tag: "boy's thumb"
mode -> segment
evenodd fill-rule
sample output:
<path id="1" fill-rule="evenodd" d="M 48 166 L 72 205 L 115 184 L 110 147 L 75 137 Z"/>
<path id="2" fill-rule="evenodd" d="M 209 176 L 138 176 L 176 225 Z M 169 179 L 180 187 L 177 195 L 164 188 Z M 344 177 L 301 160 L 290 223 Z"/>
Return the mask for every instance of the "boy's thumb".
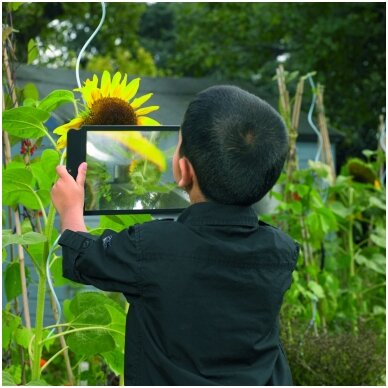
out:
<path id="1" fill-rule="evenodd" d="M 84 186 L 85 181 L 86 177 L 87 168 L 87 164 L 88 163 L 84 162 L 82 163 L 81 163 L 78 169 L 78 173 L 77 176 L 76 181 L 79 185 Z"/>

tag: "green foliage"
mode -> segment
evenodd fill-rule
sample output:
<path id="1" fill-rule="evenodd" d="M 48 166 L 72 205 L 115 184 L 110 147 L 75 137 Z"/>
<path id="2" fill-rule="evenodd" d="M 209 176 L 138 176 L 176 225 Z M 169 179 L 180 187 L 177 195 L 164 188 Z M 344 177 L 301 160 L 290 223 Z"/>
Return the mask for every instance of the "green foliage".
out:
<path id="1" fill-rule="evenodd" d="M 339 155 L 340 165 L 345 161 L 346 156 L 360 154 L 365 147 L 375 147 L 376 142 L 375 135 L 379 114 L 384 113 L 385 99 L 385 5 L 381 3 L 235 3 L 189 3 L 157 3 L 149 6 L 143 16 L 140 31 L 142 44 L 155 56 L 157 65 L 164 73 L 181 76 L 210 77 L 221 79 L 239 79 L 253 82 L 264 89 L 271 88 L 272 94 L 277 93 L 270 86 L 278 56 L 286 57 L 287 68 L 305 74 L 313 69 L 317 72 L 317 80 L 325 86 L 325 99 L 330 102 L 326 110 L 331 120 L 330 125 L 346 133 Z"/>
<path id="2" fill-rule="evenodd" d="M 283 333 L 285 350 L 290 364 L 294 384 L 298 386 L 320 386 L 324 385 L 347 386 L 368 386 L 385 385 L 385 338 L 377 335 L 374 331 L 362 328 L 358 334 L 346 333 L 315 334 L 311 332 L 299 331 L 295 333 L 290 337 Z"/>
<path id="3" fill-rule="evenodd" d="M 86 68 L 87 70 L 96 72 L 97 71 L 102 72 L 106 70 L 112 73 L 118 71 L 129 74 L 134 74 L 142 76 L 151 76 L 153 77 L 158 75 L 158 71 L 155 65 L 152 55 L 142 47 L 136 49 L 134 54 L 127 50 L 116 48 L 113 55 L 111 53 L 104 56 L 101 55 L 92 57 L 88 62 Z"/>
<path id="4" fill-rule="evenodd" d="M 349 176 L 339 175 L 335 184 L 329 185 L 328 181 L 322 186 L 322 178 L 317 178 L 317 168 L 296 171 L 293 183 L 285 183 L 283 195 L 272 193 L 279 202 L 277 213 L 263 218 L 269 221 L 279 224 L 301 243 L 301 254 L 294 278 L 294 286 L 286 296 L 284 309 L 285 319 L 290 320 L 303 317 L 308 321 L 312 315 L 312 301 L 316 300 L 318 309 L 315 324 L 323 330 L 338 330 L 338 328 L 357 330 L 358 321 L 373 320 L 383 326 L 382 316 L 375 313 L 375 307 L 385 310 L 385 210 L 384 201 L 385 191 L 370 184 L 356 182 Z"/>

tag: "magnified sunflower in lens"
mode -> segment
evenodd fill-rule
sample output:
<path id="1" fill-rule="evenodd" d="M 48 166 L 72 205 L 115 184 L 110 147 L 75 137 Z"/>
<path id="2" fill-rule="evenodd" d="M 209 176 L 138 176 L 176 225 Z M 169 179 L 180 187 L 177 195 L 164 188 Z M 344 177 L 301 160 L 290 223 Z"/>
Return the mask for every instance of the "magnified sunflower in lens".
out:
<path id="1" fill-rule="evenodd" d="M 119 72 L 115 73 L 113 77 L 105 70 L 101 78 L 100 86 L 98 86 L 99 82 L 97 75 L 93 76 L 92 80 L 87 79 L 82 87 L 74 90 L 81 93 L 85 102 L 85 109 L 75 118 L 68 123 L 55 128 L 54 133 L 60 136 L 57 142 L 57 148 L 60 149 L 65 147 L 67 143 L 67 134 L 70 129 L 78 129 L 83 125 L 147 125 L 151 126 L 160 125 L 156 120 L 145 116 L 148 114 L 159 109 L 159 106 L 155 106 L 141 107 L 152 97 L 153 93 L 149 93 L 137 98 L 134 98 L 139 88 L 140 82 L 140 78 L 133 79 L 127 84 L 127 74 L 123 75 Z"/>

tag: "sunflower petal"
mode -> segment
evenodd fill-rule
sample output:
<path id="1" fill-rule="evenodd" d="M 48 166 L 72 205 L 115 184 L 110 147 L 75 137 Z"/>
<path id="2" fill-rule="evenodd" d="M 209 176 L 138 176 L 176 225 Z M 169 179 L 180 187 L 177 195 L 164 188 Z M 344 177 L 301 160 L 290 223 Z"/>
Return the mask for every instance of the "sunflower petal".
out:
<path id="1" fill-rule="evenodd" d="M 123 92 L 122 99 L 124 99 L 127 101 L 131 100 L 136 94 L 138 90 L 140 83 L 140 78 L 135 78 L 137 79 L 133 79 L 125 88 Z"/>
<path id="2" fill-rule="evenodd" d="M 93 80 L 92 82 L 93 86 L 97 88 L 98 86 L 98 78 L 96 74 L 93 75 Z"/>
<path id="3" fill-rule="evenodd" d="M 122 88 L 125 88 L 127 84 L 127 74 L 125 74 L 121 83 Z"/>
<path id="4" fill-rule="evenodd" d="M 81 117 L 77 117 L 73 119 L 68 123 L 64 124 L 56 128 L 53 132 L 54 133 L 58 135 L 63 135 L 67 133 L 70 129 L 79 129 L 82 125 L 84 121 L 84 118 Z"/>
<path id="5" fill-rule="evenodd" d="M 67 143 L 67 137 L 66 135 L 62 135 L 57 141 L 56 149 L 59 150 L 65 147 L 66 147 Z"/>
<path id="6" fill-rule="evenodd" d="M 159 106 L 151 106 L 143 108 L 136 110 L 135 113 L 138 116 L 142 116 L 154 111 L 158 110 L 159 108 Z"/>
<path id="7" fill-rule="evenodd" d="M 90 91 L 92 92 L 91 93 L 90 104 L 87 105 L 91 108 L 94 102 L 102 97 L 101 94 L 100 89 L 94 89 Z"/>
<path id="8" fill-rule="evenodd" d="M 130 104 L 134 110 L 135 109 L 136 109 L 142 105 L 146 102 L 152 97 L 153 93 L 149 93 L 147 94 L 133 100 L 134 101 Z"/>
<path id="9" fill-rule="evenodd" d="M 111 79 L 110 74 L 108 71 L 104 71 L 101 80 L 101 88 L 100 88 L 102 96 L 104 97 L 108 97 L 111 83 Z"/>
<path id="10" fill-rule="evenodd" d="M 141 117 L 138 117 L 138 125 L 149 126 L 160 126 L 161 124 L 157 121 L 151 118 L 143 116 L 139 116 Z"/>
<path id="11" fill-rule="evenodd" d="M 121 77 L 121 73 L 120 72 L 116 72 L 112 79 L 111 86 L 110 90 L 112 91 L 113 90 L 120 84 Z"/>

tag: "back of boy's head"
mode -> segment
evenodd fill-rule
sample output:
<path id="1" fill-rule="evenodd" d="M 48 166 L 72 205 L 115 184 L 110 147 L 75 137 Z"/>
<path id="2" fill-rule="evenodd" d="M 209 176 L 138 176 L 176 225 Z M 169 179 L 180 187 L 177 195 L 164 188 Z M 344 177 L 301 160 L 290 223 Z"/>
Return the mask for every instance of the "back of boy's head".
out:
<path id="1" fill-rule="evenodd" d="M 200 188 L 206 199 L 220 203 L 238 205 L 250 205 L 260 200 L 275 184 L 282 170 L 288 151 L 288 137 L 283 121 L 277 112 L 267 103 L 261 99 L 237 87 L 231 86 L 214 86 L 200 92 L 190 104 L 187 110 L 181 127 L 182 135 L 181 156 L 186 156 L 194 167 Z"/>

